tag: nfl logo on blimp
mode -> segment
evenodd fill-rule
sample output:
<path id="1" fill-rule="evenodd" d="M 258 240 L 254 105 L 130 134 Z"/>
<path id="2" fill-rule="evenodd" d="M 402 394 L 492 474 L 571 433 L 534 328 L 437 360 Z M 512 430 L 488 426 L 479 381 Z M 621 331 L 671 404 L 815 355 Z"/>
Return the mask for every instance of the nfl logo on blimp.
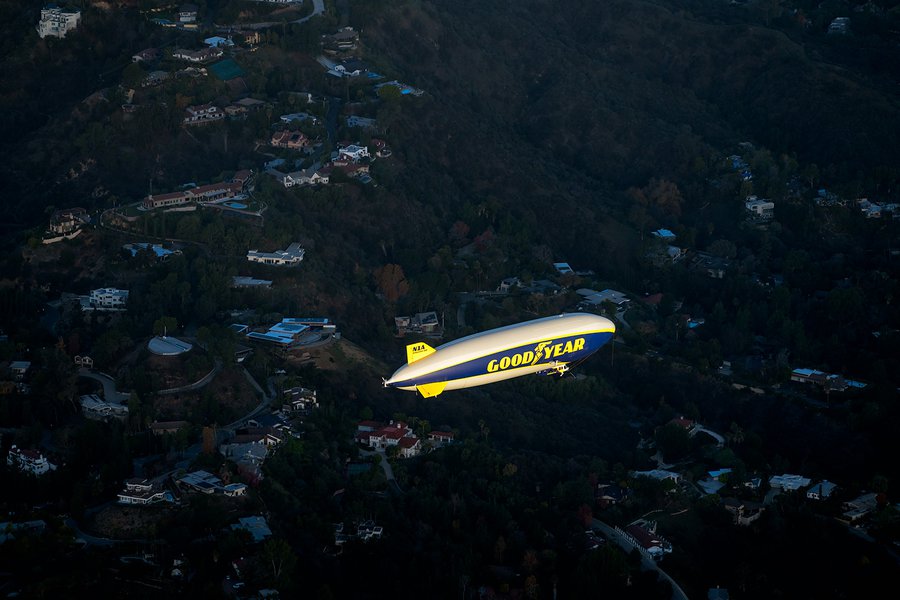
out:
<path id="1" fill-rule="evenodd" d="M 569 364 L 583 360 L 610 340 L 615 332 L 615 325 L 606 318 L 586 313 L 577 313 L 545 318 L 500 328 L 459 339 L 435 349 L 421 342 L 407 346 L 408 364 L 398 369 L 390 379 L 385 381 L 385 386 L 418 391 L 425 397 L 435 396 L 446 390 L 458 389 L 486 384 L 532 373 L 547 374 L 561 374 L 569 369 Z"/>

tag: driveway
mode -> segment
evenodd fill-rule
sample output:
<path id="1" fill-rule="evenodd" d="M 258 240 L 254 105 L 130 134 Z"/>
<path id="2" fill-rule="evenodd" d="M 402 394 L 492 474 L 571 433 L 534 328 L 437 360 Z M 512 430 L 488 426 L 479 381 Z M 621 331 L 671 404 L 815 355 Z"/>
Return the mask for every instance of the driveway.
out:
<path id="1" fill-rule="evenodd" d="M 383 451 L 360 450 L 360 453 L 364 456 L 380 455 L 381 457 L 380 464 L 384 472 L 390 488 L 399 495 L 403 493 L 396 481 L 392 468 L 389 461 Z"/>
<path id="2" fill-rule="evenodd" d="M 123 405 L 127 403 L 131 393 L 117 392 L 114 379 L 109 375 L 95 371 L 83 367 L 78 370 L 78 376 L 94 380 L 101 383 L 103 388 L 104 398 L 107 402 Z"/>
<path id="3" fill-rule="evenodd" d="M 597 519 L 593 519 L 592 529 L 599 531 L 609 540 L 614 542 L 622 548 L 626 553 L 630 553 L 635 546 L 632 542 L 612 527 Z M 663 571 L 655 561 L 641 554 L 641 559 L 642 571 L 652 570 L 656 571 L 661 578 L 669 582 L 672 588 L 672 600 L 689 600 L 685 593 L 680 587 L 667 573 Z"/>

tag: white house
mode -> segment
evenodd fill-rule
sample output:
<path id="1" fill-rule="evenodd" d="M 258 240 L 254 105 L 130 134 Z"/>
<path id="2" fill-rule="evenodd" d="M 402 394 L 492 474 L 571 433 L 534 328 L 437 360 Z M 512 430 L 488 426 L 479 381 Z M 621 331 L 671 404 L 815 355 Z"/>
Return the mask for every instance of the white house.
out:
<path id="1" fill-rule="evenodd" d="M 372 128 L 376 127 L 376 119 L 357 116 L 351 115 L 346 118 L 346 125 L 351 128 L 354 127 L 368 128 Z"/>
<path id="2" fill-rule="evenodd" d="M 746 197 L 745 204 L 745 209 L 750 213 L 756 217 L 766 220 L 773 218 L 774 214 L 774 203 L 765 199 L 760 199 L 754 195 Z"/>
<path id="3" fill-rule="evenodd" d="M 114 288 L 102 288 L 91 291 L 89 298 L 90 305 L 94 308 L 113 310 L 124 310 L 129 294 L 129 290 L 122 290 Z"/>
<path id="4" fill-rule="evenodd" d="M 429 440 L 438 445 L 451 444 L 454 440 L 454 435 L 452 432 L 438 431 L 431 431 L 428 435 Z"/>
<path id="5" fill-rule="evenodd" d="M 39 476 L 56 469 L 56 466 L 49 462 L 39 451 L 31 449 L 20 449 L 14 443 L 9 451 L 7 458 L 7 466 L 16 468 L 23 472 Z"/>
<path id="6" fill-rule="evenodd" d="M 339 154 L 341 158 L 345 158 L 349 160 L 356 161 L 360 160 L 362 158 L 367 158 L 370 156 L 367 146 L 352 144 L 345 147 L 339 148 Z"/>
<path id="7" fill-rule="evenodd" d="M 195 23 L 198 15 L 198 7 L 193 4 L 184 4 L 179 8 L 178 17 L 178 21 L 181 23 Z"/>
<path id="8" fill-rule="evenodd" d="M 608 301 L 620 307 L 626 304 L 630 301 L 624 293 L 609 289 L 598 292 L 596 290 L 585 288 L 581 288 L 575 292 L 584 298 L 583 302 L 595 306 L 599 306 Z"/>
<path id="9" fill-rule="evenodd" d="M 247 491 L 247 485 L 242 483 L 233 483 L 224 485 L 223 492 L 226 496 L 232 497 L 245 496 Z"/>
<path id="10" fill-rule="evenodd" d="M 138 505 L 147 505 L 156 503 L 165 500 L 165 491 L 157 488 L 146 479 L 137 478 L 133 478 L 125 481 L 125 489 L 117 495 L 119 504 Z"/>
<path id="11" fill-rule="evenodd" d="M 187 125 L 197 125 L 220 120 L 225 118 L 225 112 L 213 104 L 203 104 L 205 105 L 188 106 L 185 110 L 186 114 L 182 122 Z"/>
<path id="12" fill-rule="evenodd" d="M 810 485 L 811 481 L 810 479 L 799 475 L 789 474 L 784 474 L 782 475 L 772 476 L 769 481 L 770 486 L 773 488 L 780 488 L 784 491 L 795 491 Z"/>
<path id="13" fill-rule="evenodd" d="M 661 481 L 670 480 L 677 484 L 680 481 L 681 477 L 678 473 L 662 469 L 651 469 L 653 470 L 641 471 L 634 471 L 632 476 L 639 477 L 647 477 Z"/>
<path id="14" fill-rule="evenodd" d="M 260 252 L 257 250 L 251 250 L 247 252 L 247 261 L 271 265 L 284 266 L 298 266 L 304 257 L 305 251 L 300 244 L 295 242 L 290 245 L 284 250 L 280 250 L 273 252 Z"/>
<path id="15" fill-rule="evenodd" d="M 64 38 L 69 31 L 76 29 L 80 22 L 81 12 L 76 9 L 67 9 L 58 7 L 54 5 L 49 5 L 41 10 L 41 16 L 38 24 L 36 28 L 39 35 L 42 39 L 49 36 L 60 38 Z"/>
<path id="16" fill-rule="evenodd" d="M 200 63 L 213 60 L 222 56 L 223 56 L 224 52 L 220 47 L 210 47 L 202 49 L 194 50 L 182 49 L 176 50 L 172 53 L 173 58 L 179 59 L 194 63 Z"/>

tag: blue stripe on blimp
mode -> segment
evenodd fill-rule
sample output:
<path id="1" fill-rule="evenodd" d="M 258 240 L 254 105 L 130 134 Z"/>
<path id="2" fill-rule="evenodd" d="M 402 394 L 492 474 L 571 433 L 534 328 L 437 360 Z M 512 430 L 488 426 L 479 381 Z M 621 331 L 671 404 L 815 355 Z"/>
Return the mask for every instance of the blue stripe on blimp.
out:
<path id="1" fill-rule="evenodd" d="M 544 364 L 550 366 L 558 362 L 568 363 L 580 360 L 594 353 L 612 338 L 613 332 L 600 332 L 596 333 L 572 335 L 529 344 L 505 350 L 407 380 L 397 382 L 390 384 L 397 388 L 416 386 L 431 383 L 452 381 L 529 366 Z"/>

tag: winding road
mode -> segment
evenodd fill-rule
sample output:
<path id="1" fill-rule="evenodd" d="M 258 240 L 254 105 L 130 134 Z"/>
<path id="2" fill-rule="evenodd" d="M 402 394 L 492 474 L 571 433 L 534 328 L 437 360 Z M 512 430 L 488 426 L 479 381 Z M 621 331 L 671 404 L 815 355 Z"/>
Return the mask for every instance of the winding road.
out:
<path id="1" fill-rule="evenodd" d="M 618 531 L 605 523 L 597 519 L 593 519 L 592 529 L 599 531 L 609 540 L 614 542 L 622 548 L 628 553 L 635 547 L 632 542 Z M 641 559 L 642 570 L 653 570 L 657 572 L 659 576 L 670 583 L 672 588 L 672 600 L 688 600 L 687 596 L 677 583 L 664 571 L 659 566 L 655 561 L 642 554 Z"/>
<path id="2" fill-rule="evenodd" d="M 243 30 L 247 29 L 252 30 L 264 29 L 284 24 L 283 22 L 261 22 L 259 23 L 240 24 L 228 26 L 215 26 L 219 30 Z M 286 22 L 288 24 L 302 24 L 314 17 L 320 15 L 324 12 L 324 0 L 312 0 L 313 10 L 309 15 L 299 18 L 295 20 Z"/>
<path id="3" fill-rule="evenodd" d="M 78 376 L 94 380 L 100 383 L 103 387 L 104 399 L 108 402 L 122 405 L 127 403 L 131 393 L 117 392 L 115 385 L 115 380 L 109 375 L 82 367 L 78 372 Z"/>

